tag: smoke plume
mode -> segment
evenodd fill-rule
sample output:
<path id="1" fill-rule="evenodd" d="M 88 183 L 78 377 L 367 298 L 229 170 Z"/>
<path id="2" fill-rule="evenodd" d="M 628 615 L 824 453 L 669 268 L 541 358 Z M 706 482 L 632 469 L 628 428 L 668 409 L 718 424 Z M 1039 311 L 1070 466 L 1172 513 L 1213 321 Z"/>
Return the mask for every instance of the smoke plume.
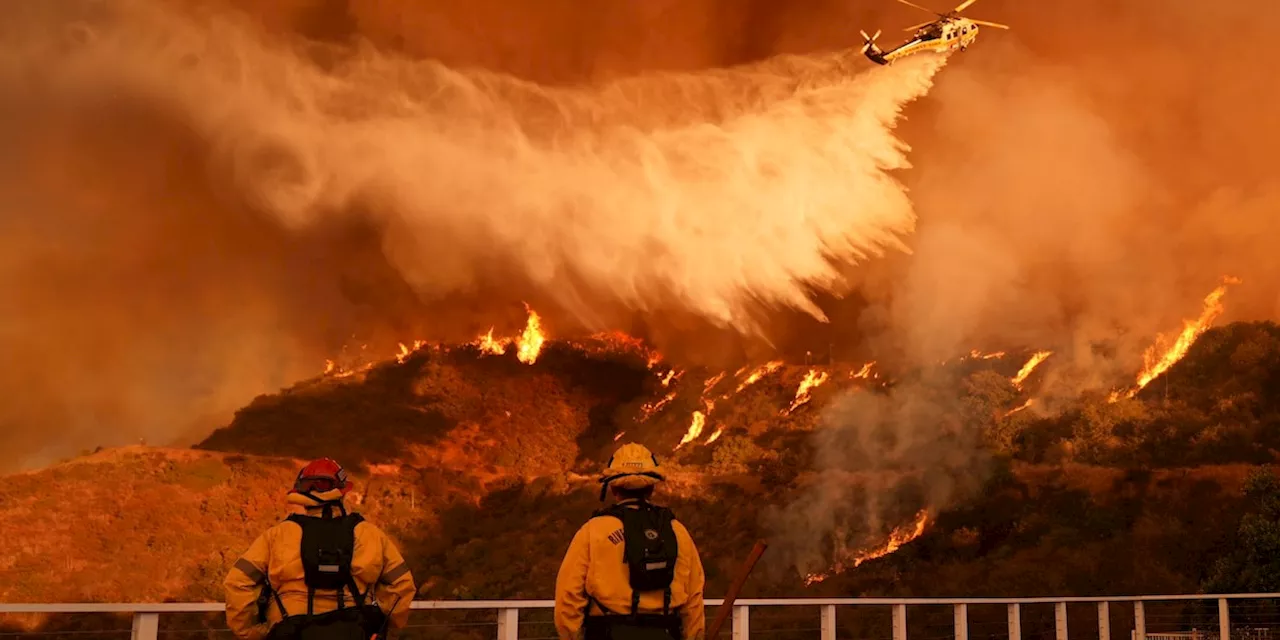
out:
<path id="1" fill-rule="evenodd" d="M 1211 7 L 1187 1 L 1079 2 L 1059 6 L 985 0 L 965 13 L 1012 25 L 1010 32 L 984 29 L 976 46 L 954 59 L 902 129 L 915 152 L 905 180 L 921 220 L 908 256 L 892 254 L 857 270 L 867 306 L 858 322 L 877 358 L 927 368 L 971 349 L 1053 349 L 1033 412 L 1054 405 L 1044 397 L 1078 399 L 1080 391 L 1130 385 L 1157 333 L 1177 331 L 1200 311 L 1200 300 L 1228 274 L 1243 279 L 1224 298 L 1226 312 L 1219 322 L 1280 316 L 1280 270 L 1268 255 L 1277 230 L 1280 191 L 1266 154 L 1280 139 L 1266 114 L 1280 107 L 1280 91 L 1259 81 L 1249 60 L 1269 59 L 1263 25 L 1280 15 L 1273 3 L 1247 2 Z M 929 437 L 968 438 L 948 425 L 970 391 L 957 382 L 949 385 L 898 385 L 888 396 L 853 395 L 825 415 L 832 431 L 814 434 L 816 477 L 771 521 L 795 570 L 822 571 L 846 549 L 882 542 L 888 530 L 908 521 L 920 505 L 945 509 L 987 473 L 985 458 L 975 447 L 934 448 Z M 914 478 L 899 469 L 942 469 L 926 500 L 912 494 Z M 875 24 L 914 23 L 914 15 L 887 12 Z M 888 442 L 921 443 L 915 448 L 864 437 L 880 429 L 892 432 Z"/>
<path id="2" fill-rule="evenodd" d="M 966 422 L 971 416 L 957 390 L 960 381 L 945 371 L 931 370 L 924 377 L 899 384 L 889 393 L 855 392 L 842 396 L 824 409 L 821 427 L 812 434 L 814 455 L 812 472 L 803 477 L 791 500 L 781 507 L 768 510 L 761 515 L 776 550 L 773 568 L 798 570 L 800 577 L 824 573 L 836 563 L 851 563 L 857 555 L 883 543 L 891 531 L 911 521 L 922 510 L 932 515 L 975 491 L 986 477 L 989 456 L 979 432 Z"/>
<path id="3" fill-rule="evenodd" d="M 838 282 L 823 259 L 788 255 L 743 259 L 780 249 L 818 250 L 814 210 L 873 224 L 894 221 L 845 174 L 903 166 L 902 147 L 879 128 L 928 83 L 928 67 L 893 87 L 897 102 L 865 93 L 902 75 L 834 52 L 858 45 L 857 28 L 894 30 L 928 17 L 898 3 L 683 0 L 418 2 L 410 0 L 213 0 L 153 4 L 49 1 L 6 4 L 0 25 L 0 354 L 5 356 L 0 436 L 17 457 L 45 449 L 41 459 L 143 436 L 161 442 L 209 411 L 215 422 L 253 395 L 311 374 L 341 347 L 388 339 L 471 337 L 528 299 L 551 326 L 629 324 L 626 307 L 643 302 L 653 334 L 680 347 L 710 343 L 699 323 L 767 324 L 773 344 L 817 352 L 845 344 L 885 362 L 931 362 L 976 348 L 1032 347 L 1055 350 L 1044 374 L 1071 387 L 1129 381 L 1155 332 L 1176 330 L 1223 274 L 1238 276 L 1220 322 L 1280 315 L 1280 269 L 1272 255 L 1280 193 L 1274 174 L 1276 86 L 1265 81 L 1270 30 L 1280 6 L 1270 1 L 1084 0 L 1062 5 L 982 0 L 965 13 L 1013 25 L 1010 31 L 984 29 L 976 46 L 951 60 L 899 129 L 914 168 L 893 173 L 907 185 L 920 223 L 884 224 L 862 249 L 885 256 L 839 270 L 854 280 L 858 295 L 797 311 L 750 304 L 749 285 L 775 289 L 774 300 L 793 305 L 796 281 Z M 789 203 L 763 226 L 764 208 L 798 185 L 811 203 L 837 192 L 857 195 L 810 211 Z M 661 243 L 683 232 L 698 246 L 749 245 L 734 255 L 664 253 Z M 887 143 L 889 151 L 835 168 L 850 151 L 840 123 L 859 126 L 856 150 Z M 577 271 L 607 259 L 606 273 L 639 273 L 624 285 Z M 554 223 L 585 219 L 595 237 L 553 235 Z M 656 191 L 678 166 L 698 168 L 681 190 Z M 639 211 L 644 214 L 604 228 L 589 211 Z M 759 195 L 716 198 L 753 180 L 770 186 Z M 786 127 L 769 143 L 753 139 L 772 118 Z M 871 182 L 871 195 L 901 196 L 894 183 Z M 252 16 L 252 26 L 226 18 L 228 4 Z M 781 266 L 800 269 L 777 280 L 767 275 Z M 329 44 L 297 44 L 298 33 Z M 679 272 L 706 266 L 718 275 Z"/>
<path id="4" fill-rule="evenodd" d="M 393 301 L 369 307 L 417 309 L 506 280 L 528 297 L 550 301 L 575 321 L 596 329 L 616 325 L 623 311 L 677 312 L 744 333 L 759 333 L 762 311 L 788 307 L 825 320 L 810 293 L 843 290 L 845 267 L 903 247 L 916 219 L 904 189 L 888 172 L 907 167 L 906 148 L 891 132 L 903 105 L 924 94 L 944 60 L 926 55 L 888 68 L 873 68 L 853 52 L 781 57 L 744 67 L 692 73 L 653 73 L 592 86 L 550 87 L 483 70 L 459 70 L 370 48 L 313 44 L 274 33 L 220 10 L 193 8 L 189 14 L 156 0 L 27 7 L 7 29 L 0 70 L 15 150 L 0 198 L 12 209 L 9 266 L 3 273 L 16 317 L 2 344 L 14 357 L 40 364 L 5 381 L 39 396 L 4 415 L 6 444 L 48 441 L 30 426 L 47 420 L 65 426 L 67 439 L 117 441 L 125 434 L 166 436 L 188 429 L 191 415 L 216 420 L 242 401 L 314 371 L 316 351 L 360 325 L 348 278 L 357 270 Z M 317 245 L 358 255 L 315 261 Z M 377 237 L 373 256 L 367 242 L 351 241 L 351 227 Z M 336 314 L 321 326 L 307 326 L 307 316 Z M 16 162 L 18 154 L 47 158 L 45 163 Z"/>

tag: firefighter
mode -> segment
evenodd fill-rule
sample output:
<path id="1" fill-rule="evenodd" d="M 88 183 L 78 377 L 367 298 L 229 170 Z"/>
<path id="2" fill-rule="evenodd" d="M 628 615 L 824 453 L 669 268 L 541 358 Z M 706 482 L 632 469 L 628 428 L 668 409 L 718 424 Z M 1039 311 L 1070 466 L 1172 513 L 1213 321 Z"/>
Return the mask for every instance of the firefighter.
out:
<path id="1" fill-rule="evenodd" d="M 619 448 L 609 461 L 601 478 L 601 502 L 610 491 L 617 501 L 612 506 L 598 511 L 577 531 L 562 562 L 556 581 L 555 624 L 561 640 L 600 640 L 622 637 L 644 640 L 703 640 L 705 633 L 703 594 L 704 574 L 695 544 L 684 526 L 669 509 L 650 503 L 656 484 L 664 480 L 657 458 L 641 444 L 629 443 Z"/>
<path id="2" fill-rule="evenodd" d="M 224 583 L 228 626 L 242 640 L 298 638 L 305 628 L 308 638 L 359 638 L 384 637 L 387 629 L 405 626 L 416 587 L 404 559 L 386 534 L 359 514 L 347 512 L 343 499 L 353 486 L 342 466 L 330 458 L 323 458 L 311 462 L 301 469 L 287 497 L 292 514 L 259 536 L 226 576 Z"/>

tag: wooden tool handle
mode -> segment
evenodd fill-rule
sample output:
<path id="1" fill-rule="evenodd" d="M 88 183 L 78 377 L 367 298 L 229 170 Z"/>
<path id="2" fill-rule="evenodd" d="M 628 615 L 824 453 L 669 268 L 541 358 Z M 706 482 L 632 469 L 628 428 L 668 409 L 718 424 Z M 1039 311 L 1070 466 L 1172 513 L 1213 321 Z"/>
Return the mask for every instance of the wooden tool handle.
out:
<path id="1" fill-rule="evenodd" d="M 737 597 L 750 573 L 768 546 L 766 540 L 760 540 L 756 543 L 738 575 L 731 584 L 727 594 L 714 619 L 706 636 L 707 640 L 716 640 L 719 632 L 725 621 L 732 611 L 733 604 Z"/>

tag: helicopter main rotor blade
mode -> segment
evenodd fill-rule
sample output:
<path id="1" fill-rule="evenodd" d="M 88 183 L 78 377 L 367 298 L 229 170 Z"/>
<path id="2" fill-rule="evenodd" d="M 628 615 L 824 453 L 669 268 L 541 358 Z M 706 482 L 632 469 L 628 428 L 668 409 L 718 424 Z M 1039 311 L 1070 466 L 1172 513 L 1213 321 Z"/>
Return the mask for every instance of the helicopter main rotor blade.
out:
<path id="1" fill-rule="evenodd" d="M 1005 29 L 1007 30 L 1011 28 L 1007 25 L 986 21 L 973 19 L 969 19 L 971 22 L 982 25 L 996 28 Z"/>
<path id="2" fill-rule="evenodd" d="M 931 24 L 935 21 L 929 21 L 922 23 L 907 28 L 903 31 L 909 32 L 913 31 Z"/>
<path id="3" fill-rule="evenodd" d="M 962 11 L 970 6 L 978 0 L 965 0 L 961 4 L 956 7 L 953 11 L 957 13 Z"/>
<path id="4" fill-rule="evenodd" d="M 944 14 L 939 13 L 935 11 L 924 7 L 909 1 L 910 0 L 897 0 L 900 2 L 909 6 L 940 16 L 944 16 Z"/>

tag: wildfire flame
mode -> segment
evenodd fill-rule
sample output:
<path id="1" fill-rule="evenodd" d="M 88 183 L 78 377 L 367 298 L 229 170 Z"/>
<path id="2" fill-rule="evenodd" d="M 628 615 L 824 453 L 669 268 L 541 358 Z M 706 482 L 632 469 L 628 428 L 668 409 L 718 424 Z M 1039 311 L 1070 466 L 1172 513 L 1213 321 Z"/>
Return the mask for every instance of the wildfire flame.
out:
<path id="1" fill-rule="evenodd" d="M 493 336 L 494 329 L 491 327 L 487 333 L 472 343 L 478 347 L 483 354 L 502 355 L 506 353 L 506 348 L 510 341 L 509 339 L 505 339 L 495 340 Z"/>
<path id="2" fill-rule="evenodd" d="M 705 395 L 721 381 L 725 377 L 725 373 L 722 372 L 709 379 L 704 383 L 703 395 Z"/>
<path id="3" fill-rule="evenodd" d="M 640 422 L 645 421 L 658 412 L 678 396 L 676 391 L 671 391 L 661 399 L 655 402 L 644 403 L 641 408 L 641 413 Z"/>
<path id="4" fill-rule="evenodd" d="M 739 393 L 749 386 L 757 382 L 763 377 L 777 370 L 782 367 L 783 361 L 772 361 L 755 369 L 737 388 L 734 393 Z M 739 372 L 743 371 L 740 368 Z"/>
<path id="5" fill-rule="evenodd" d="M 516 339 L 517 356 L 520 361 L 530 365 L 536 362 L 546 338 L 541 326 L 541 320 L 538 314 L 526 306 L 528 313 L 528 318 L 526 326 L 520 337 Z"/>
<path id="6" fill-rule="evenodd" d="M 701 411 L 695 411 L 692 418 L 692 422 L 687 432 L 679 444 L 674 448 L 677 450 L 687 443 L 696 439 L 702 432 L 705 426 L 707 416 Z"/>
<path id="7" fill-rule="evenodd" d="M 826 382 L 829 376 L 828 372 L 819 372 L 812 368 L 806 375 L 799 386 L 791 406 L 787 409 L 785 413 L 790 413 L 800 406 L 811 400 L 811 391 Z"/>
<path id="8" fill-rule="evenodd" d="M 1184 320 L 1184 328 L 1171 346 L 1164 350 L 1164 354 L 1157 357 L 1158 348 L 1167 338 L 1163 335 L 1157 336 L 1156 343 L 1144 351 L 1144 366 L 1137 379 L 1136 384 L 1124 393 L 1124 397 L 1131 398 L 1153 380 L 1161 375 L 1183 358 L 1198 338 L 1211 327 L 1213 322 L 1223 313 L 1224 309 L 1221 300 L 1226 292 L 1228 285 L 1241 283 L 1240 279 L 1233 277 L 1224 277 L 1222 283 L 1204 298 L 1202 314 L 1195 320 Z M 1110 397 L 1110 402 L 1115 402 L 1119 396 L 1119 392 L 1113 392 Z"/>
<path id="9" fill-rule="evenodd" d="M 721 426 L 707 439 L 705 444 L 710 444 L 714 442 L 721 436 L 724 431 L 724 427 Z"/>
<path id="10" fill-rule="evenodd" d="M 1003 414 L 1003 417 L 1007 417 L 1011 415 L 1015 414 L 1028 408 L 1034 404 L 1034 399 L 1029 399 L 1021 405 Z"/>
<path id="11" fill-rule="evenodd" d="M 851 373 L 850 378 L 853 379 L 868 379 L 871 374 L 872 367 L 877 363 L 873 361 L 866 363 L 858 372 Z"/>
<path id="12" fill-rule="evenodd" d="M 495 338 L 492 326 L 487 333 L 479 337 L 471 343 L 479 349 L 483 355 L 505 355 L 508 346 L 515 344 L 517 351 L 517 357 L 520 362 L 531 365 L 535 363 L 547 338 L 542 328 L 540 315 L 526 305 L 528 316 L 526 326 L 521 335 L 514 339 L 508 338 Z M 600 336 L 601 340 L 618 339 L 613 336 Z M 627 344 L 631 340 L 628 335 Z"/>
<path id="13" fill-rule="evenodd" d="M 857 567 L 865 562 L 892 554 L 904 545 L 914 540 L 923 534 L 929 519 L 928 510 L 921 510 L 915 517 L 913 522 L 904 525 L 895 529 L 891 532 L 888 540 L 882 545 L 856 554 L 850 560 L 844 561 L 837 560 L 827 572 L 819 574 L 810 574 L 804 581 L 806 586 L 821 582 L 832 575 L 840 573 L 848 569 Z"/>
<path id="14" fill-rule="evenodd" d="M 1036 352 L 1023 366 L 1012 380 L 1014 386 L 1021 389 L 1022 384 L 1037 367 L 1054 352 L 1045 350 Z"/>
<path id="15" fill-rule="evenodd" d="M 670 383 L 679 378 L 684 372 L 678 372 L 674 369 L 671 369 L 664 375 L 661 381 L 661 385 L 664 387 L 668 387 Z"/>
<path id="16" fill-rule="evenodd" d="M 403 363 L 408 356 L 425 346 L 426 342 L 422 340 L 416 340 L 412 343 L 412 347 L 407 346 L 403 343 L 398 343 L 399 351 L 396 356 L 397 363 L 403 364 Z"/>
<path id="17" fill-rule="evenodd" d="M 974 348 L 968 356 L 968 358 L 977 359 L 995 359 L 1002 358 L 1007 354 L 1002 351 L 998 352 L 984 353 Z"/>

